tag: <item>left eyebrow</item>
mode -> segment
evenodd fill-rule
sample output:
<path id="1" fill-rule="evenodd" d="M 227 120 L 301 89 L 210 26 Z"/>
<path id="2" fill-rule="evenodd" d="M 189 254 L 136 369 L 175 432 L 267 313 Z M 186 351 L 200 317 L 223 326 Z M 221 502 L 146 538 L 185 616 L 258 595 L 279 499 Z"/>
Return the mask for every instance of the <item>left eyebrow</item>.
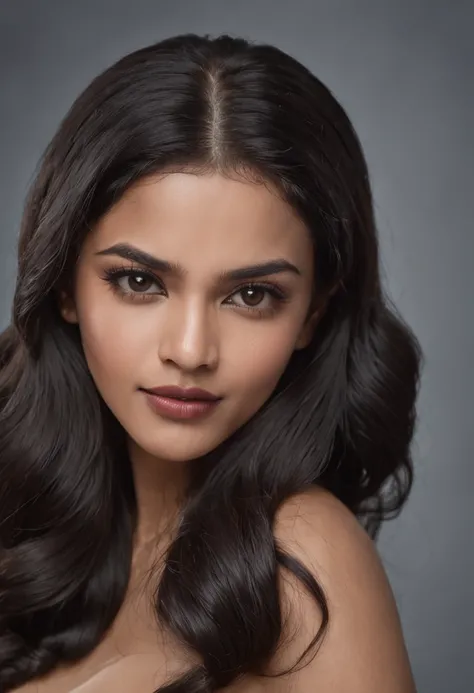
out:
<path id="1" fill-rule="evenodd" d="M 116 255 L 126 259 L 134 261 L 153 270 L 166 274 L 183 277 L 188 273 L 181 265 L 160 259 L 140 249 L 128 244 L 121 243 L 97 252 L 96 255 Z M 278 258 L 267 262 L 245 267 L 224 271 L 219 274 L 219 279 L 223 281 L 248 279 L 271 275 L 284 272 L 291 272 L 298 275 L 302 275 L 300 271 L 295 265 L 284 259 Z"/>

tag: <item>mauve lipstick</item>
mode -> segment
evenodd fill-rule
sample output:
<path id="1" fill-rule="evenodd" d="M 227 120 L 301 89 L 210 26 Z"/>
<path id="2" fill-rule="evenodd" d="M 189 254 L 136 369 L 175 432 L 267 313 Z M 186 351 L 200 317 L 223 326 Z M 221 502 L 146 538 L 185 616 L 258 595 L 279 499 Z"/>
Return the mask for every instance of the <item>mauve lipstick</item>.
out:
<path id="1" fill-rule="evenodd" d="M 189 388 L 185 389 L 175 386 L 162 386 L 151 388 L 141 388 L 145 394 L 148 403 L 153 411 L 167 418 L 178 420 L 187 420 L 201 417 L 209 413 L 214 410 L 221 398 L 205 390 L 198 388 Z"/>

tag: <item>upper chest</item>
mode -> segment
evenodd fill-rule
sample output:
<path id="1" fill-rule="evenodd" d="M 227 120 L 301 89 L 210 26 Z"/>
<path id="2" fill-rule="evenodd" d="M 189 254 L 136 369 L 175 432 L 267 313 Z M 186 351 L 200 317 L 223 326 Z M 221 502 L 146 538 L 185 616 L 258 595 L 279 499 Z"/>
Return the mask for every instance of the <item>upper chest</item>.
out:
<path id="1" fill-rule="evenodd" d="M 128 693 L 139 691 L 150 693 L 169 679 L 189 669 L 193 662 L 192 656 L 184 650 L 184 646 L 157 623 L 152 595 L 156 579 L 147 580 L 146 565 L 134 563 L 130 583 L 123 603 L 112 625 L 97 647 L 80 661 L 73 664 L 60 665 L 43 677 L 39 677 L 16 689 L 15 693 L 97 693 L 107 690 Z"/>
<path id="2" fill-rule="evenodd" d="M 158 581 L 157 576 L 147 580 L 151 563 L 150 556 L 144 561 L 138 555 L 133 562 L 131 580 L 123 603 L 111 627 L 97 647 L 79 662 L 66 666 L 62 665 L 47 674 L 15 689 L 13 693 L 103 693 L 108 690 L 117 693 L 152 693 L 161 686 L 177 678 L 199 662 L 199 657 L 184 648 L 182 643 L 158 623 L 153 602 L 153 590 Z M 265 679 L 252 677 L 229 686 L 229 693 L 262 693 L 269 690 L 275 693 L 280 689 L 278 679 Z"/>

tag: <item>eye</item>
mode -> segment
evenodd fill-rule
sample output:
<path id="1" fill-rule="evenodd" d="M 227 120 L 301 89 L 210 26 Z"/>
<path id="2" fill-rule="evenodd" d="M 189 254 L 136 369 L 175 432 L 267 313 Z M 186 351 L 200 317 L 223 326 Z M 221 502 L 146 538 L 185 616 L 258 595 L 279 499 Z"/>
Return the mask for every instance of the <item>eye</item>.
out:
<path id="1" fill-rule="evenodd" d="M 112 267 L 105 270 L 102 278 L 109 283 L 112 288 L 123 297 L 133 300 L 149 300 L 158 295 L 162 295 L 165 293 L 164 288 L 159 279 L 152 273 L 145 270 L 135 269 L 128 267 Z M 158 287 L 158 291 L 148 291 L 154 286 Z"/>
<path id="2" fill-rule="evenodd" d="M 146 292 L 156 281 L 150 277 L 143 274 L 135 273 L 136 272 L 117 278 L 117 283 L 123 291 L 141 292 L 139 293 Z"/>
<path id="3" fill-rule="evenodd" d="M 226 302 L 231 300 L 231 304 L 249 311 L 254 311 L 261 314 L 274 312 L 277 308 L 279 303 L 282 303 L 286 299 L 286 295 L 280 288 L 275 285 L 258 283 L 252 283 L 241 287 L 229 297 Z M 241 298 L 241 301 L 235 301 L 236 297 Z"/>

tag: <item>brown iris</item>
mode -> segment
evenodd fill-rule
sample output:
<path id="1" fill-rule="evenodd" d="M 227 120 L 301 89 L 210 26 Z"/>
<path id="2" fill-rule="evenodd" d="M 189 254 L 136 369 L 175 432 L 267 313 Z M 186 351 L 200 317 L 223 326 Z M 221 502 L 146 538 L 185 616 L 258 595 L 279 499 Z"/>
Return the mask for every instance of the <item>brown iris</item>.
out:
<path id="1" fill-rule="evenodd" d="M 152 279 L 144 275 L 137 274 L 135 275 L 130 275 L 128 278 L 128 283 L 131 290 L 140 292 L 146 291 L 153 283 Z"/>
<path id="2" fill-rule="evenodd" d="M 249 287 L 241 290 L 242 297 L 247 304 L 251 306 L 256 306 L 261 302 L 264 297 L 265 291 L 259 288 Z"/>

